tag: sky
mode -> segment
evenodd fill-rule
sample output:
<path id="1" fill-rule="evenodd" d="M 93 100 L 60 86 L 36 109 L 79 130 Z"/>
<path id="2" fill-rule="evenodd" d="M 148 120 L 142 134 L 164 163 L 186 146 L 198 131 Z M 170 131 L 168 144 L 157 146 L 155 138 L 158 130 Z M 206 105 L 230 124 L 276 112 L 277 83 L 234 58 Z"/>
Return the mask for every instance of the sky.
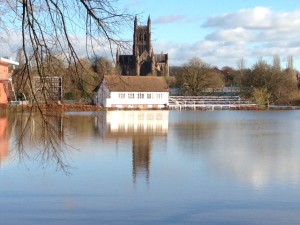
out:
<path id="1" fill-rule="evenodd" d="M 152 41 L 155 53 L 163 52 L 168 53 L 170 66 L 179 66 L 188 62 L 191 58 L 196 57 L 211 65 L 221 68 L 225 66 L 237 68 L 238 62 L 243 58 L 247 67 L 252 67 L 258 60 L 262 59 L 272 64 L 274 55 L 280 56 L 282 67 L 285 68 L 287 64 L 287 56 L 293 56 L 295 69 L 300 69 L 300 2 L 293 0 L 286 0 L 282 1 L 276 0 L 213 0 L 206 1 L 196 0 L 164 0 L 166 1 L 158 0 L 119 0 L 120 7 L 123 7 L 136 14 L 140 25 L 146 25 L 149 14 L 152 22 Z M 130 31 L 126 38 L 132 39 L 132 31 Z"/>
<path id="2" fill-rule="evenodd" d="M 295 0 L 206 0 L 130 0 L 111 0 L 112 4 L 122 10 L 126 9 L 130 13 L 137 16 L 139 25 L 146 25 L 149 15 L 152 22 L 152 42 L 155 53 L 169 53 L 169 66 L 179 66 L 184 64 L 194 57 L 198 57 L 203 61 L 211 65 L 220 68 L 227 66 L 237 68 L 238 62 L 243 59 L 246 67 L 251 68 L 258 60 L 263 59 L 272 65 L 274 55 L 280 56 L 282 67 L 285 68 L 287 64 L 287 57 L 293 56 L 295 69 L 300 70 L 300 2 Z M 0 42 L 0 55 L 11 57 L 15 54 L 19 36 L 15 37 L 10 37 L 14 42 L 7 45 Z M 132 41 L 133 31 L 133 20 L 132 22 L 132 29 L 125 28 L 121 35 L 127 41 Z M 83 52 L 85 48 L 84 36 L 76 48 Z"/>

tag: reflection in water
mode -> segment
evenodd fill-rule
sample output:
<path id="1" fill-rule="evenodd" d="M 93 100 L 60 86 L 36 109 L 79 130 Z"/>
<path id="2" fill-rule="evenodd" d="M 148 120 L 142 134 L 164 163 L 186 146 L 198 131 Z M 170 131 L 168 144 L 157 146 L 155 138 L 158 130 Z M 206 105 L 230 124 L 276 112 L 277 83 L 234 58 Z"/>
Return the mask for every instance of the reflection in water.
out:
<path id="1" fill-rule="evenodd" d="M 1 224 L 20 224 L 20 218 L 24 218 L 22 224 L 40 224 L 42 220 L 49 224 L 57 222 L 62 225 L 69 224 L 217 224 L 299 224 L 300 184 L 300 122 L 300 111 L 266 112 L 222 111 L 106 111 L 93 113 L 67 113 L 64 117 L 51 120 L 52 131 L 58 132 L 57 144 L 66 141 L 77 149 L 72 152 L 71 164 L 74 169 L 69 177 L 62 173 L 45 172 L 43 168 L 36 166 L 36 160 L 27 160 L 21 165 L 15 160 L 11 160 L 14 150 L 9 139 L 9 155 L 5 162 L 8 166 L 0 172 L 0 202 L 6 206 L 1 209 Z M 28 154 L 42 158 L 40 154 L 52 156 L 52 161 L 59 161 L 64 158 L 66 152 L 54 151 L 50 154 L 45 152 L 43 137 L 52 137 L 45 130 L 47 125 L 38 117 L 29 118 L 24 114 L 23 117 L 17 117 L 12 138 L 17 137 L 24 132 L 24 148 Z M 11 122 L 10 118 L 1 120 L 0 144 L 6 143 L 12 132 L 8 129 Z M 2 153 L 7 154 L 7 149 L 5 144 Z"/>
<path id="2" fill-rule="evenodd" d="M 299 137 L 299 125 L 287 120 L 281 119 L 280 121 L 264 120 L 258 118 L 248 123 L 237 121 L 230 124 L 230 127 L 226 127 L 226 123 L 220 126 L 215 136 L 215 141 L 212 150 L 209 155 L 211 161 L 211 165 L 218 174 L 227 174 L 227 176 L 233 176 L 244 183 L 249 183 L 256 189 L 263 189 L 272 182 L 284 183 L 288 182 L 300 184 L 300 157 L 296 143 Z"/>
<path id="3" fill-rule="evenodd" d="M 132 147 L 133 169 L 133 178 L 135 183 L 138 174 L 142 174 L 148 181 L 150 173 L 150 169 L 151 153 L 153 138 L 157 137 L 166 136 L 168 132 L 168 127 L 169 111 L 109 111 L 106 116 L 107 120 L 106 119 L 107 131 L 106 138 L 113 137 L 128 137 L 132 138 Z"/>
<path id="4" fill-rule="evenodd" d="M 67 144 L 64 139 L 64 125 L 63 123 L 64 119 L 61 114 L 53 115 L 46 116 L 38 113 L 34 114 L 28 113 L 22 113 L 18 114 L 15 114 L 15 124 L 14 129 L 13 140 L 15 144 L 14 148 L 17 153 L 17 157 L 21 160 L 28 159 L 32 159 L 39 163 L 43 167 L 47 167 L 48 165 L 55 164 L 56 168 L 68 173 L 68 160 L 66 156 L 66 148 L 65 144 Z"/>
<path id="5" fill-rule="evenodd" d="M 133 175 L 134 181 L 135 181 L 138 174 L 143 174 L 146 176 L 147 180 L 149 180 L 150 170 L 151 147 L 152 137 L 151 137 L 146 134 L 144 135 L 137 135 L 133 136 L 133 149 L 132 153 L 133 161 Z"/>
<path id="6" fill-rule="evenodd" d="M 223 112 L 161 111 L 110 111 L 95 113 L 77 113 L 56 117 L 49 117 L 46 122 L 38 115 L 21 114 L 15 116 L 15 122 L 13 123 L 6 117 L 0 117 L 0 162 L 8 158 L 9 150 L 9 142 L 10 136 L 18 141 L 17 154 L 21 159 L 30 155 L 44 163 L 55 163 L 57 167 L 66 171 L 68 170 L 69 154 L 64 146 L 65 142 L 76 148 L 79 142 L 86 146 L 92 141 L 99 143 L 99 137 L 109 141 L 113 140 L 118 145 L 122 144 L 132 153 L 132 176 L 135 183 L 138 176 L 146 177 L 148 181 L 150 174 L 151 156 L 158 147 L 153 144 L 159 137 L 166 137 L 170 154 L 175 155 L 177 150 L 194 160 L 203 160 L 209 171 L 220 177 L 232 178 L 257 189 L 262 189 L 273 181 L 284 182 L 300 183 L 300 155 L 298 150 L 300 125 L 296 121 L 300 119 L 285 115 L 294 112 L 267 112 L 263 113 L 251 112 Z M 131 144 L 120 141 L 123 140 L 130 140 Z M 65 139 L 70 136 L 71 132 L 74 139 Z M 14 124 L 13 133 L 11 128 L 9 124 Z M 182 163 L 186 162 L 181 158 Z"/>
<path id="7" fill-rule="evenodd" d="M 3 118 L 0 117 L 0 164 L 7 158 L 8 154 L 8 143 L 9 139 L 8 130 L 8 118 L 5 117 Z"/>
<path id="8" fill-rule="evenodd" d="M 300 184 L 300 155 L 298 149 L 299 144 L 300 124 L 296 122 L 298 119 L 285 115 L 294 113 L 292 112 L 236 112 L 212 112 L 208 117 L 206 112 L 202 113 L 200 118 L 199 113 L 189 112 L 185 112 L 186 117 L 169 128 L 174 129 L 177 136 L 176 142 L 185 155 L 190 155 L 195 159 L 204 158 L 207 165 L 213 173 L 221 177 L 233 178 L 258 190 L 263 189 L 272 182 L 284 183 L 289 182 L 296 184 Z"/>
<path id="9" fill-rule="evenodd" d="M 31 158 L 40 163 L 44 167 L 55 163 L 57 168 L 69 173 L 69 156 L 67 151 L 76 147 L 75 141 L 65 138 L 72 134 L 78 141 L 87 142 L 92 136 L 97 137 L 101 136 L 107 139 L 111 139 L 118 140 L 124 138 L 130 138 L 132 141 L 133 163 L 133 175 L 134 180 L 138 174 L 142 174 L 148 179 L 150 173 L 151 145 L 154 137 L 166 136 L 168 129 L 168 111 L 111 111 L 109 112 L 101 112 L 94 114 L 69 113 L 64 115 L 50 116 L 45 119 L 42 114 L 31 114 L 29 113 L 15 114 L 15 122 L 14 131 L 12 136 L 17 157 L 22 160 Z M 0 131 L 0 154 L 1 160 L 8 156 L 8 124 L 6 116 L 0 120 L 1 124 Z"/>
<path id="10" fill-rule="evenodd" d="M 63 116 L 50 116 L 46 118 L 42 115 L 38 114 L 21 113 L 15 115 L 16 122 L 15 133 L 15 137 L 20 143 L 18 144 L 23 145 L 28 144 L 37 147 L 44 146 L 42 147 L 48 148 L 51 146 L 55 147 L 59 147 L 64 140 L 64 135 Z"/>

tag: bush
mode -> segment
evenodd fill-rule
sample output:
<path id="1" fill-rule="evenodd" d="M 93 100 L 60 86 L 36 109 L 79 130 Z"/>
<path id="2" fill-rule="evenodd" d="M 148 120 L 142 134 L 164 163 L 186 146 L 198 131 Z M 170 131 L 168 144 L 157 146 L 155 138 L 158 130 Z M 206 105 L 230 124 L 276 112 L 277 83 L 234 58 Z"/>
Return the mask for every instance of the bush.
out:
<path id="1" fill-rule="evenodd" d="M 259 108 L 264 109 L 268 107 L 269 106 L 269 102 L 271 95 L 266 88 L 254 88 L 253 92 L 253 96 L 254 100 Z"/>

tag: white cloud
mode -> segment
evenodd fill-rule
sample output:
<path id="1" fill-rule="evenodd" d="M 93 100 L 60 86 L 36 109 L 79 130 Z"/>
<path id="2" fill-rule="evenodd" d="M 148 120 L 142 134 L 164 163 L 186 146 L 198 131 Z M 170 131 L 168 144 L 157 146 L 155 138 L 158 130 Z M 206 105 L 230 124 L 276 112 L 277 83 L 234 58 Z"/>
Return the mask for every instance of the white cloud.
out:
<path id="1" fill-rule="evenodd" d="M 298 10 L 289 13 L 285 12 L 281 12 L 277 13 L 270 10 L 270 8 L 261 7 L 257 7 L 252 9 L 243 9 L 237 12 L 209 18 L 207 20 L 203 25 L 204 28 L 211 28 L 215 29 L 214 33 L 207 36 L 207 38 L 216 37 L 218 33 L 220 38 L 228 38 L 230 32 L 234 35 L 242 35 L 241 37 L 246 39 L 246 41 L 252 41 L 257 42 L 261 41 L 284 40 L 290 40 L 299 37 L 300 17 L 300 11 Z M 246 38 L 251 36 L 251 39 Z M 219 35 L 224 33 L 226 35 Z"/>
<path id="2" fill-rule="evenodd" d="M 243 44 L 247 42 L 248 41 L 252 41 L 253 37 L 253 36 L 252 32 L 241 27 L 236 27 L 238 28 L 229 29 L 217 30 L 206 36 L 206 40 L 217 41 L 222 40 L 223 42 L 238 43 Z"/>
<path id="3" fill-rule="evenodd" d="M 296 69 L 300 69 L 299 59 L 300 55 L 300 10 L 296 10 L 291 12 L 277 12 L 265 7 L 257 7 L 250 9 L 244 9 L 234 12 L 207 18 L 201 26 L 196 26 L 195 20 L 190 23 L 185 23 L 184 26 L 178 26 L 176 33 L 169 33 L 166 41 L 158 39 L 153 42 L 155 54 L 162 51 L 169 54 L 170 61 L 170 65 L 180 65 L 186 62 L 193 57 L 198 57 L 211 65 L 220 67 L 227 66 L 236 67 L 236 62 L 243 57 L 248 62 L 247 66 L 252 66 L 255 61 L 259 58 L 269 58 L 272 63 L 272 58 L 275 54 L 281 56 L 283 62 L 286 57 L 290 55 L 294 56 Z M 187 22 L 189 18 L 183 15 L 161 16 L 153 20 L 158 28 L 163 23 L 173 23 L 167 28 L 171 30 L 174 23 Z M 2 44 L 0 53 L 4 53 L 10 57 L 20 44 L 20 35 L 10 37 L 10 45 Z M 79 37 L 79 41 L 75 42 L 75 47 L 78 51 L 80 56 L 86 55 L 85 42 L 85 37 Z M 106 55 L 111 58 L 109 48 L 102 45 L 96 45 L 96 52 L 102 55 Z M 194 29 L 206 32 L 205 34 L 194 33 Z M 181 42 L 172 40 L 175 35 L 180 38 Z M 188 41 L 188 37 L 193 37 L 193 41 Z M 197 21 L 203 21 L 202 17 Z M 131 3 L 138 3 L 138 0 Z M 193 27 L 184 28 L 190 25 Z M 167 29 L 165 25 L 163 29 Z M 198 40 L 194 38 L 198 36 Z"/>
<path id="4" fill-rule="evenodd" d="M 167 43 L 161 44 L 170 55 L 171 65 L 184 63 L 194 56 L 198 57 L 212 65 L 220 67 L 228 65 L 236 68 L 236 62 L 243 57 L 250 63 L 246 66 L 252 66 L 255 61 L 259 58 L 268 58 L 271 64 L 273 55 L 279 55 L 282 59 L 282 63 L 288 55 L 294 55 L 296 68 L 300 70 L 300 65 L 297 58 L 300 54 L 300 43 L 299 39 L 300 35 L 300 10 L 296 10 L 292 12 L 274 12 L 271 8 L 261 7 L 256 7 L 251 9 L 242 9 L 236 12 L 210 17 L 203 23 L 202 28 L 207 32 L 205 36 L 204 40 L 199 40 L 194 43 L 182 43 L 178 45 L 175 43 Z"/>
<path id="5" fill-rule="evenodd" d="M 203 25 L 205 27 L 210 27 L 229 28 L 244 27 L 249 29 L 268 28 L 272 27 L 272 20 L 273 15 L 272 11 L 268 8 L 260 7 L 256 7 L 252 9 L 243 9 L 239 11 L 234 13 L 226 14 L 219 16 L 215 16 L 208 19 Z"/>

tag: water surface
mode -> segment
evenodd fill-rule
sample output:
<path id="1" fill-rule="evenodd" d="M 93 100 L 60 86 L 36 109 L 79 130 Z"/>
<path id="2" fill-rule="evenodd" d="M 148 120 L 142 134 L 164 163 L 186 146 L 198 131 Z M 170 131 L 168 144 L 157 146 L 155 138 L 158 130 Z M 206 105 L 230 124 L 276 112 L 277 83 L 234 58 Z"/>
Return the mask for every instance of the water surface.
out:
<path id="1" fill-rule="evenodd" d="M 24 128 L 24 118 L 13 120 L 0 117 L 0 200 L 2 204 L 0 224 L 29 224 L 160 224 L 300 224 L 300 111 L 112 111 L 92 113 L 69 113 L 62 118 L 53 120 L 53 125 L 61 138 L 63 149 L 55 154 L 40 143 L 42 139 L 49 136 L 43 132 L 43 124 L 33 118 L 29 122 L 23 143 L 24 151 L 18 151 L 15 140 Z M 60 167 L 59 158 L 66 167 Z"/>

